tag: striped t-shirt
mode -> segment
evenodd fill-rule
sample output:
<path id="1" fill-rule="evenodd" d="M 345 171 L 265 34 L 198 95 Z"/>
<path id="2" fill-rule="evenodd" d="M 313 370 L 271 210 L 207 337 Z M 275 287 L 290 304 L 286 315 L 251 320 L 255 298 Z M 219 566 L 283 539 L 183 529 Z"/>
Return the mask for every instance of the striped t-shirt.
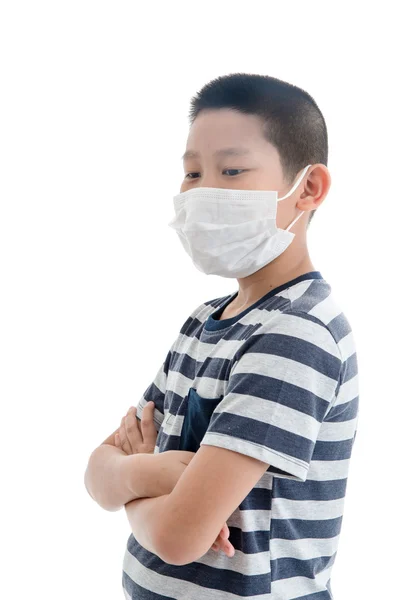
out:
<path id="1" fill-rule="evenodd" d="M 201 444 L 217 446 L 253 457 L 269 465 L 261 478 L 227 521 L 235 553 L 233 557 L 211 550 L 194 562 L 184 565 L 171 565 L 146 549 L 130 534 L 124 556 L 122 580 L 125 597 L 134 600 L 231 600 L 242 598 L 261 600 L 332 600 L 331 572 L 338 547 L 350 459 L 357 428 L 359 397 L 357 359 L 353 335 L 348 321 L 333 297 L 330 286 L 318 271 L 311 271 L 275 288 L 235 317 L 219 320 L 223 310 L 239 292 L 204 302 L 187 318 L 154 379 L 138 403 L 137 416 L 141 418 L 143 408 L 150 399 L 155 402 L 154 417 L 158 434 L 155 453 L 170 450 L 187 450 L 196 452 Z"/>

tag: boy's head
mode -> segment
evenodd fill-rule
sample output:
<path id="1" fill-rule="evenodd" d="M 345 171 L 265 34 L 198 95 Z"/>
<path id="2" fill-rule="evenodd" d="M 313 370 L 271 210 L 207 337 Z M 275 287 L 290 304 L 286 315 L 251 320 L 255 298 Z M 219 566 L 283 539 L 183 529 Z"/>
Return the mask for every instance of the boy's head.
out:
<path id="1" fill-rule="evenodd" d="M 242 189 L 277 190 L 279 198 L 288 191 L 303 168 L 308 164 L 312 165 L 302 183 L 293 195 L 294 205 L 289 198 L 280 202 L 277 217 L 277 226 L 285 228 L 298 213 L 294 207 L 308 212 L 299 220 L 306 219 L 310 223 L 317 207 L 321 204 L 329 189 L 330 177 L 327 167 L 328 151 L 327 131 L 324 117 L 312 97 L 305 91 L 289 83 L 265 75 L 236 73 L 217 78 L 204 86 L 192 100 L 189 114 L 190 128 L 184 160 L 184 177 L 180 191 L 184 192 L 194 187 L 214 187 Z M 218 155 L 214 152 L 228 148 L 243 148 L 246 153 Z"/>

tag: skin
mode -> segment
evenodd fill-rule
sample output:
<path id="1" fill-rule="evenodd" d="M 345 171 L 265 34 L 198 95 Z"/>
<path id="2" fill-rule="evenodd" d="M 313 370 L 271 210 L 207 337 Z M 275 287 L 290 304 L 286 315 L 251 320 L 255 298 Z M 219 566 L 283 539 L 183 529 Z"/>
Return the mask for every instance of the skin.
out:
<path id="1" fill-rule="evenodd" d="M 284 196 L 290 189 L 293 184 L 285 183 L 278 150 L 263 137 L 261 119 L 256 115 L 246 115 L 232 109 L 203 110 L 191 126 L 188 136 L 186 150 L 195 151 L 200 156 L 183 159 L 184 176 L 180 189 L 180 193 L 196 187 L 214 187 L 235 189 L 270 190 L 278 190 L 278 198 Z M 239 288 L 238 295 L 222 316 L 226 318 L 247 308 L 271 290 L 288 281 L 310 271 L 316 270 L 310 258 L 307 246 L 307 227 L 310 211 L 317 209 L 324 200 L 330 188 L 331 178 L 326 166 L 320 163 L 310 166 L 302 181 L 292 195 L 277 204 L 277 227 L 284 229 L 289 226 L 302 209 L 306 211 L 289 231 L 295 233 L 295 238 L 286 250 L 273 261 L 251 275 L 237 279 Z M 213 157 L 215 151 L 227 147 L 245 147 L 251 152 L 242 156 Z"/>
<path id="2" fill-rule="evenodd" d="M 143 410 L 142 423 L 136 418 L 136 407 L 131 406 L 126 415 L 122 417 L 120 428 L 115 434 L 115 446 L 120 449 L 127 455 L 142 453 L 154 454 L 154 450 L 157 437 L 157 431 L 154 424 L 154 402 L 148 402 Z M 229 529 L 225 521 L 219 534 L 211 547 L 215 552 L 222 551 L 230 557 L 234 555 L 234 548 L 228 539 L 230 534 Z M 178 466 L 178 476 L 186 467 L 183 463 L 189 463 L 194 454 L 190 452 L 175 452 L 171 459 L 179 462 L 178 455 L 182 456 L 181 461 Z M 176 484 L 176 480 L 177 468 L 169 470 L 171 481 L 171 490 Z"/>

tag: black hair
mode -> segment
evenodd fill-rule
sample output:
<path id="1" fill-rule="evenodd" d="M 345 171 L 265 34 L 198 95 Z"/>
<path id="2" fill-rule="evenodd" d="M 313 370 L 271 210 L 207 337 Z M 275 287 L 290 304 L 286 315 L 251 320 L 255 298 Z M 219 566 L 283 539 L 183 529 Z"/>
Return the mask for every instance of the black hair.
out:
<path id="1" fill-rule="evenodd" d="M 242 113 L 258 115 L 264 123 L 263 134 L 266 140 L 278 149 L 285 183 L 291 184 L 300 170 L 309 164 L 321 163 L 327 166 L 328 154 L 328 139 L 326 123 L 322 114 L 314 99 L 304 90 L 294 85 L 271 76 L 256 74 L 235 73 L 218 77 L 205 85 L 190 101 L 189 121 L 191 126 L 201 110 L 227 108 L 236 110 Z M 309 225 L 316 210 L 310 212 Z"/>

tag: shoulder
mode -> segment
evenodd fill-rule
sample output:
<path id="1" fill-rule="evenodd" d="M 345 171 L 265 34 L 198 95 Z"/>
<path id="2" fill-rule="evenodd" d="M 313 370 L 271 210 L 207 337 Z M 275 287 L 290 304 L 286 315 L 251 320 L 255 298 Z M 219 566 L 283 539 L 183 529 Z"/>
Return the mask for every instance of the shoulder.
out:
<path id="1" fill-rule="evenodd" d="M 190 313 L 187 317 L 180 330 L 180 333 L 185 333 L 193 328 L 193 324 L 198 325 L 205 321 L 209 315 L 216 311 L 218 307 L 222 305 L 231 295 L 231 294 L 220 297 L 214 298 L 210 300 L 206 300 L 196 306 Z"/>

